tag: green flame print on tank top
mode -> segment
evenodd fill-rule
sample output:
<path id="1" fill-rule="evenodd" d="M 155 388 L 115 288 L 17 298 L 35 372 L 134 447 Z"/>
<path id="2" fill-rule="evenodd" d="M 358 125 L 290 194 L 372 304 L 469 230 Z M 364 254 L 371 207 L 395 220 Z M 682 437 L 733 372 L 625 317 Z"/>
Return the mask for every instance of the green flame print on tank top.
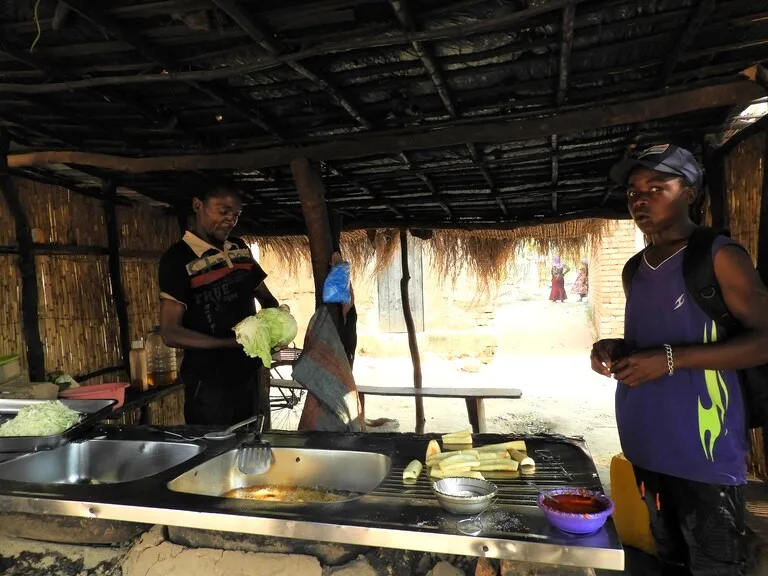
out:
<path id="1" fill-rule="evenodd" d="M 714 462 L 714 450 L 715 444 L 721 435 L 729 402 L 729 395 L 727 386 L 720 371 L 714 370 L 704 370 L 705 382 L 710 408 L 703 408 L 700 395 L 698 402 L 698 420 L 700 440 L 707 459 Z M 717 327 L 713 321 L 711 328 L 711 336 L 706 325 L 704 329 L 704 344 L 716 343 L 717 339 Z"/>

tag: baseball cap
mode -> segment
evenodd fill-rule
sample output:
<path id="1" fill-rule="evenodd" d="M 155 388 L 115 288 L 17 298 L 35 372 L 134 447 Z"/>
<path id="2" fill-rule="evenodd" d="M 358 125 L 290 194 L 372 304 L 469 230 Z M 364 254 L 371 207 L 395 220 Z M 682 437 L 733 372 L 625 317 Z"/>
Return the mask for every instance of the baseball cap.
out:
<path id="1" fill-rule="evenodd" d="M 703 172 L 690 151 L 672 144 L 662 144 L 643 149 L 634 150 L 611 168 L 610 175 L 611 179 L 618 184 L 623 185 L 628 183 L 629 176 L 634 169 L 641 167 L 672 175 L 683 177 L 689 181 L 697 190 L 701 190 L 703 183 Z"/>

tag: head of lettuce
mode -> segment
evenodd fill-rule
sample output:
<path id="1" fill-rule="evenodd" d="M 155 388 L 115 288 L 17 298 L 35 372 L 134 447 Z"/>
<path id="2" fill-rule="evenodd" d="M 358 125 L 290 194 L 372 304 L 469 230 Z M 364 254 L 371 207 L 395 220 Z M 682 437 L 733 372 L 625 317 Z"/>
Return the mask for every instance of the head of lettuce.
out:
<path id="1" fill-rule="evenodd" d="M 260 358 L 267 369 L 271 367 L 273 350 L 285 347 L 295 339 L 298 329 L 296 320 L 291 314 L 288 306 L 283 305 L 278 308 L 268 308 L 260 310 L 256 315 L 247 317 L 234 327 L 235 336 L 237 341 L 243 348 L 246 354 L 252 358 Z"/>

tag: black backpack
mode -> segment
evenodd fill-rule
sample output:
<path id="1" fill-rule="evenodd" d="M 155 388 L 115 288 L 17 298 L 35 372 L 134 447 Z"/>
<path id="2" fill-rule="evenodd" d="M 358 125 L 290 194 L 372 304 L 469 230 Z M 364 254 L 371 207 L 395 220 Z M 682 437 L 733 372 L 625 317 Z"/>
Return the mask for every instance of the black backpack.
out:
<path id="1" fill-rule="evenodd" d="M 711 228 L 701 227 L 696 229 L 690 238 L 683 259 L 683 275 L 687 291 L 694 300 L 717 325 L 726 329 L 729 335 L 733 335 L 743 330 L 743 326 L 731 315 L 723 298 L 721 290 L 715 274 L 711 247 L 718 236 L 731 236 L 727 231 L 717 231 Z M 758 367 L 739 371 L 745 406 L 748 428 L 758 428 L 768 425 L 768 364 Z M 631 258 L 626 264 L 621 274 L 625 293 L 628 299 L 633 276 L 642 262 L 645 249 Z"/>

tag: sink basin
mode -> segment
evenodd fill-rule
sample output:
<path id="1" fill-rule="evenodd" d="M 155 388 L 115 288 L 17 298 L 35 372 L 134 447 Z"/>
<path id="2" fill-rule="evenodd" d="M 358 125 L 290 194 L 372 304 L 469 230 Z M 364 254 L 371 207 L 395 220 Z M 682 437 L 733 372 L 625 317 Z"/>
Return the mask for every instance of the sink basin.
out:
<path id="1" fill-rule="evenodd" d="M 183 474 L 169 483 L 168 488 L 173 491 L 211 496 L 221 496 L 233 490 L 255 486 L 269 486 L 315 488 L 350 493 L 336 501 L 351 500 L 370 492 L 380 484 L 389 472 L 392 460 L 383 454 L 354 451 L 342 451 L 311 449 L 272 448 L 272 465 L 268 472 L 258 475 L 246 475 L 240 472 L 236 462 L 237 450 L 231 450 Z"/>
<path id="2" fill-rule="evenodd" d="M 82 442 L 71 443 L 49 451 L 34 453 L 0 464 L 0 480 L 7 480 L 43 484 L 114 484 L 146 478 L 172 468 L 194 457 L 204 449 L 199 445 L 187 443 L 103 440 L 91 440 Z"/>

